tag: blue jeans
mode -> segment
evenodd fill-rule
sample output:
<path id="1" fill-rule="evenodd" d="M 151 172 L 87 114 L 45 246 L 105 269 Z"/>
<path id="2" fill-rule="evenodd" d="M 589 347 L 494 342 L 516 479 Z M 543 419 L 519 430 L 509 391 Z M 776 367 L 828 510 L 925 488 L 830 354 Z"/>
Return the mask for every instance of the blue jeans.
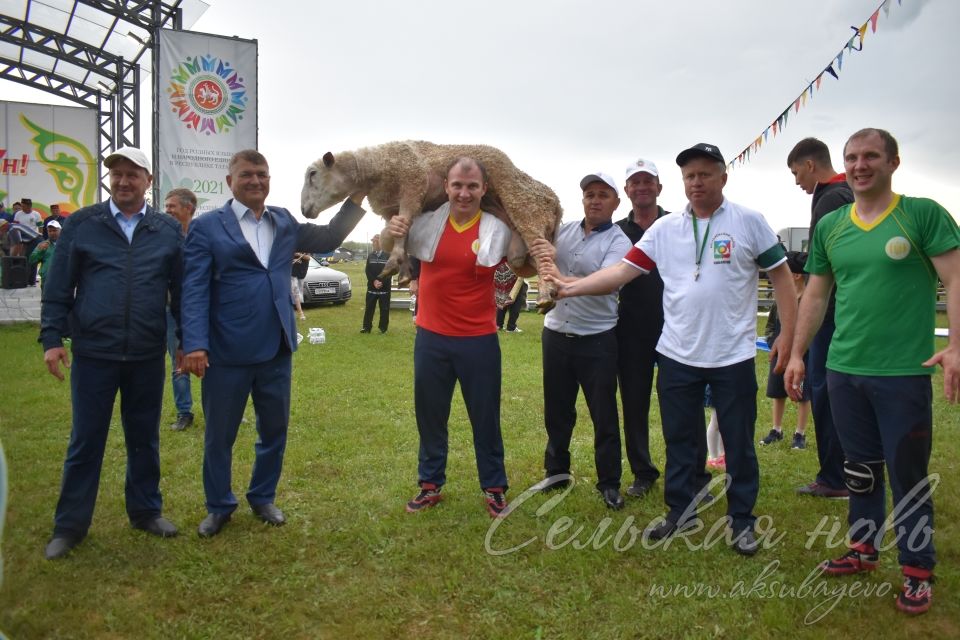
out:
<path id="1" fill-rule="evenodd" d="M 190 375 L 186 373 L 176 373 L 176 352 L 178 345 L 175 329 L 175 321 L 168 307 L 167 312 L 167 348 L 171 361 L 171 380 L 174 400 L 178 415 L 188 414 L 192 416 L 192 399 L 190 381 Z"/>
<path id="2" fill-rule="evenodd" d="M 420 482 L 444 485 L 448 446 L 448 422 L 454 389 L 458 381 L 472 428 L 477 467 L 481 488 L 507 487 L 504 459 L 504 450 L 500 424 L 501 352 L 496 334 L 471 337 L 444 336 L 418 327 L 414 348 L 415 410 L 420 441 L 418 474 Z"/>
<path id="3" fill-rule="evenodd" d="M 895 513 L 894 526 L 901 565 L 931 569 L 935 566 L 935 551 L 932 539 L 934 520 L 932 494 L 927 479 L 932 440 L 932 389 L 930 376 L 858 376 L 829 370 L 827 375 L 834 418 L 847 460 L 851 462 L 884 461 L 893 499 Z M 872 492 L 865 494 L 850 493 L 848 518 L 850 541 L 880 547 L 884 533 L 886 491 L 882 470 Z"/>

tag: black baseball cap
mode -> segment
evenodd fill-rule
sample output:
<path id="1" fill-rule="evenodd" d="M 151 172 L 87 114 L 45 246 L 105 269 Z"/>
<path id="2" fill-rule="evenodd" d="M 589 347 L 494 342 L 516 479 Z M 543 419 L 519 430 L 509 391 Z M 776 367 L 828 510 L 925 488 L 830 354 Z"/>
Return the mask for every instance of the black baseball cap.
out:
<path id="1" fill-rule="evenodd" d="M 725 164 L 725 160 L 717 146 L 706 143 L 699 143 L 683 151 L 677 156 L 676 161 L 678 166 L 682 167 L 693 158 L 698 157 L 706 157 L 720 162 Z"/>

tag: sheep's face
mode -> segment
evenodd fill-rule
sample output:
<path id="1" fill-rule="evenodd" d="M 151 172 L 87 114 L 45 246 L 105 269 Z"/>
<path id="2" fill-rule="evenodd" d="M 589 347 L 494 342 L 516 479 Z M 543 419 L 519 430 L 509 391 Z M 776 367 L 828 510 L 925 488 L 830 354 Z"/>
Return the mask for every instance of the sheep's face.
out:
<path id="1" fill-rule="evenodd" d="M 343 163 L 338 162 L 332 153 L 327 152 L 321 159 L 311 164 L 306 170 L 301 197 L 301 210 L 304 216 L 312 219 L 317 217 L 319 213 L 340 202 L 353 193 L 357 186 L 354 177 L 343 170 Z"/>

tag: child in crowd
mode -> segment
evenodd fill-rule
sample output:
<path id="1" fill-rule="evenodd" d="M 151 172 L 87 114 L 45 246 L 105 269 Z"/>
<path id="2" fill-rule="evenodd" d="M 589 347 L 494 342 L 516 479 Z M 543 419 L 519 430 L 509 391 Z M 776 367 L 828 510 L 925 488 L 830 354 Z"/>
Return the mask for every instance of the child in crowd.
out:
<path id="1" fill-rule="evenodd" d="M 773 426 L 767 436 L 760 440 L 759 445 L 767 445 L 783 440 L 782 425 L 788 397 L 784 384 L 783 375 L 774 373 L 776 358 L 770 360 L 766 395 L 773 400 L 772 411 Z M 797 426 L 790 445 L 792 449 L 806 449 L 805 431 L 811 408 L 810 395 L 805 379 L 802 390 L 802 400 L 797 403 Z M 787 263 L 791 271 L 797 298 L 802 296 L 806 281 L 804 270 L 806 259 L 806 253 L 787 251 Z M 781 328 L 775 304 L 771 309 L 767 324 L 766 337 L 768 345 L 772 345 L 780 333 Z"/>
<path id="2" fill-rule="evenodd" d="M 726 469 L 725 462 L 725 454 L 721 435 L 720 434 L 717 416 L 712 404 L 711 386 L 707 385 L 705 389 L 705 393 L 704 406 L 710 410 L 710 419 L 707 428 L 706 434 L 708 455 L 706 465 L 708 469 L 716 470 L 724 473 Z"/>

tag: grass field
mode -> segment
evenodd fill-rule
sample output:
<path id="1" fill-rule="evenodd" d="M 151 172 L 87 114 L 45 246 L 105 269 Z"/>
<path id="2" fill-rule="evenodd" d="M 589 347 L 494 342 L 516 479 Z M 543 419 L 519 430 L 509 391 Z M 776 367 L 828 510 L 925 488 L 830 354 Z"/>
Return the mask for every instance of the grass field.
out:
<path id="1" fill-rule="evenodd" d="M 522 314 L 520 335 L 501 335 L 504 368 L 502 414 L 511 500 L 523 503 L 495 529 L 486 515 L 478 486 L 468 423 L 459 396 L 450 421 L 451 449 L 444 502 L 429 512 L 409 516 L 402 507 L 415 491 L 417 439 L 412 407 L 412 328 L 409 313 L 395 309 L 388 334 L 359 335 L 363 290 L 358 265 L 335 265 L 352 273 L 355 298 L 345 306 L 309 308 L 300 328 L 325 327 L 326 345 L 303 344 L 294 359 L 293 405 L 285 468 L 277 500 L 290 522 L 279 530 L 260 524 L 243 505 L 220 536 L 204 541 L 194 533 L 204 514 L 201 478 L 203 419 L 182 434 L 167 429 L 175 416 L 168 388 L 161 437 L 165 515 L 182 528 L 180 537 L 162 541 L 130 528 L 123 509 L 124 448 L 118 423 L 110 434 L 95 519 L 88 538 L 64 561 L 46 562 L 41 551 L 50 534 L 70 422 L 69 387 L 45 373 L 34 325 L 0 327 L 0 351 L 6 392 L 0 407 L 0 431 L 9 461 L 10 501 L 3 549 L 6 581 L 0 592 L 0 628 L 11 638 L 531 638 L 960 638 L 960 537 L 958 527 L 958 408 L 944 403 L 937 374 L 933 469 L 943 479 L 936 492 L 938 567 L 933 610 L 920 618 L 907 618 L 893 608 L 900 581 L 895 550 L 883 554 L 880 569 L 868 577 L 827 580 L 808 575 L 820 560 L 838 553 L 818 531 L 833 531 L 832 544 L 842 544 L 847 503 L 797 497 L 794 488 L 811 480 L 817 466 L 812 431 L 808 451 L 790 451 L 785 443 L 758 451 L 763 482 L 756 510 L 781 537 L 753 558 L 741 558 L 706 531 L 652 550 L 630 535 L 663 513 L 662 488 L 616 513 L 606 510 L 594 489 L 592 431 L 583 403 L 572 447 L 576 485 L 563 499 L 523 493 L 542 477 L 543 430 L 540 352 L 540 315 Z M 249 477 L 254 437 L 251 408 L 235 449 L 234 488 L 240 496 Z M 769 428 L 769 403 L 759 403 L 758 438 Z M 663 468 L 663 441 L 655 428 L 651 444 L 655 461 Z M 705 517 L 708 529 L 723 514 L 723 500 Z M 763 357 L 756 364 L 761 388 L 767 373 Z"/>

